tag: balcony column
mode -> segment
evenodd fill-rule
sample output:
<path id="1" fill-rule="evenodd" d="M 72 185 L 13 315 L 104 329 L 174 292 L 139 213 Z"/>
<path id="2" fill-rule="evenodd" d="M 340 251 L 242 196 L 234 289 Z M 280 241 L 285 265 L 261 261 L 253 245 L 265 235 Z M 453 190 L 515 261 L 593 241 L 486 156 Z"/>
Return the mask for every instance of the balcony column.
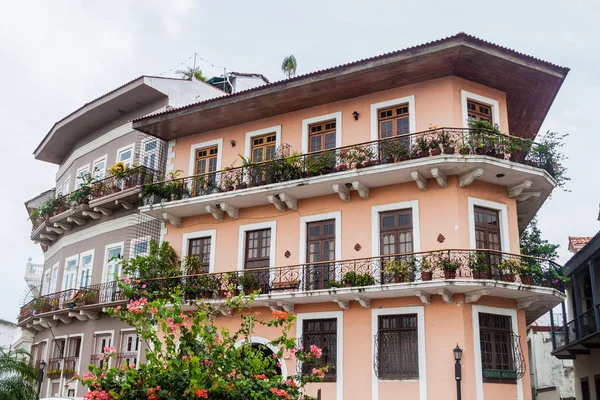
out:
<path id="1" fill-rule="evenodd" d="M 583 332 L 583 328 L 581 320 L 582 309 L 581 306 L 581 300 L 580 293 L 579 282 L 577 274 L 573 274 L 573 289 L 574 297 L 575 317 L 577 333 L 577 339 L 581 339 Z"/>
<path id="2" fill-rule="evenodd" d="M 590 281 L 592 290 L 593 306 L 594 306 L 595 314 L 596 329 L 600 331 L 600 304 L 598 300 L 597 287 L 596 282 L 595 271 L 595 267 L 594 262 L 590 260 L 588 263 L 590 277 Z"/>
<path id="3" fill-rule="evenodd" d="M 567 323 L 568 322 L 567 317 L 565 301 L 564 300 L 561 304 L 562 313 L 563 317 L 563 326 L 562 326 L 564 341 L 565 345 L 569 344 L 568 328 Z"/>
<path id="4" fill-rule="evenodd" d="M 551 308 L 549 312 L 550 314 L 550 320 L 551 332 L 552 346 L 552 350 L 555 351 L 556 350 L 555 331 L 553 316 L 553 309 Z"/>

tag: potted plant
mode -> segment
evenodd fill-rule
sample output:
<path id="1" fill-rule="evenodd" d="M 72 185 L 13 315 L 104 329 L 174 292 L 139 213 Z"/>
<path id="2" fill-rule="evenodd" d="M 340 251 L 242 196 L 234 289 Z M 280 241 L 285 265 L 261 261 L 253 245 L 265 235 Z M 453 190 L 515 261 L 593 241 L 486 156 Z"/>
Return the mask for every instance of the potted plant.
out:
<path id="1" fill-rule="evenodd" d="M 428 157 L 429 155 L 430 146 L 425 136 L 421 135 L 416 140 L 416 148 L 419 159 L 420 158 Z"/>
<path id="2" fill-rule="evenodd" d="M 538 263 L 533 260 L 528 259 L 523 262 L 520 269 L 519 274 L 520 280 L 522 284 L 529 285 L 533 285 L 535 281 L 539 281 L 543 275 L 543 271 L 541 267 Z"/>
<path id="3" fill-rule="evenodd" d="M 47 377 L 50 379 L 55 379 L 60 378 L 61 374 L 62 371 L 60 369 L 56 369 L 52 368 L 54 369 L 48 369 L 46 373 L 47 373 Z"/>
<path id="4" fill-rule="evenodd" d="M 329 281 L 328 286 L 328 288 L 339 288 L 343 287 L 343 286 L 342 282 L 334 280 L 333 281 Z"/>
<path id="5" fill-rule="evenodd" d="M 147 184 L 143 186 L 142 191 L 143 205 L 149 205 L 156 204 L 160 202 L 162 197 L 161 195 L 162 185 L 158 184 Z"/>
<path id="6" fill-rule="evenodd" d="M 355 286 L 360 286 L 358 287 L 374 285 L 375 281 L 374 277 L 367 273 L 363 273 L 365 274 L 357 274 L 355 284 Z"/>
<path id="7" fill-rule="evenodd" d="M 519 261 L 515 259 L 508 258 L 504 259 L 499 263 L 498 268 L 501 274 L 502 280 L 509 282 L 515 282 L 515 274 L 521 269 L 521 265 Z"/>
<path id="8" fill-rule="evenodd" d="M 445 155 L 446 154 L 454 154 L 455 152 L 455 147 L 456 143 L 455 142 L 452 138 L 449 133 L 447 133 L 443 128 L 438 136 L 439 141 Z"/>
<path id="9" fill-rule="evenodd" d="M 255 291 L 260 290 L 260 285 L 256 274 L 251 272 L 247 272 L 239 277 L 239 283 L 241 284 L 243 291 L 245 295 L 249 295 Z"/>
<path id="10" fill-rule="evenodd" d="M 441 154 L 442 150 L 440 146 L 440 141 L 438 137 L 434 134 L 429 137 L 429 147 L 431 151 L 431 155 L 433 156 L 437 156 Z"/>
<path id="11" fill-rule="evenodd" d="M 356 286 L 357 276 L 358 276 L 355 271 L 352 271 L 345 273 L 342 278 L 342 283 L 345 287 L 349 287 Z"/>
<path id="12" fill-rule="evenodd" d="M 451 255 L 447 253 L 441 253 L 439 256 L 439 265 L 444 272 L 445 279 L 456 279 L 456 271 L 458 270 L 459 264 L 457 260 L 453 259 Z"/>
<path id="13" fill-rule="evenodd" d="M 223 180 L 223 186 L 225 191 L 233 191 L 235 188 L 235 183 L 233 179 L 230 175 L 229 173 L 225 173 Z"/>
<path id="14" fill-rule="evenodd" d="M 486 260 L 486 253 L 479 251 L 475 251 L 470 257 L 469 262 L 469 266 L 472 272 L 473 279 L 484 279 L 487 277 L 487 273 L 489 269 Z"/>
<path id="15" fill-rule="evenodd" d="M 459 153 L 460 154 L 464 156 L 468 155 L 471 153 L 471 149 L 469 146 L 462 144 L 464 143 L 459 143 L 456 148 L 456 149 Z"/>
<path id="16" fill-rule="evenodd" d="M 200 288 L 202 292 L 202 297 L 207 299 L 212 298 L 217 291 L 219 287 L 219 281 L 217 277 L 213 275 L 209 274 L 206 274 L 198 276 L 197 283 Z"/>
<path id="17" fill-rule="evenodd" d="M 434 266 L 432 262 L 430 261 L 428 256 L 423 256 L 420 263 L 421 280 L 424 281 L 431 281 L 433 276 Z"/>
<path id="18" fill-rule="evenodd" d="M 392 258 L 394 259 L 384 260 L 384 271 L 394 275 L 394 279 L 395 283 L 406 282 L 410 282 L 414 280 L 415 260 L 412 258 L 408 259 L 404 259 Z"/>
<path id="19" fill-rule="evenodd" d="M 239 284 L 238 276 L 234 273 L 229 272 L 231 273 L 226 273 L 223 277 L 223 281 L 226 287 L 227 288 L 223 290 L 221 294 L 222 297 L 226 297 L 230 291 L 232 296 L 236 296 L 239 295 Z"/>
<path id="20" fill-rule="evenodd" d="M 125 179 L 127 176 L 130 169 L 124 162 L 118 162 L 112 166 L 109 170 L 110 174 L 117 180 L 121 181 Z"/>

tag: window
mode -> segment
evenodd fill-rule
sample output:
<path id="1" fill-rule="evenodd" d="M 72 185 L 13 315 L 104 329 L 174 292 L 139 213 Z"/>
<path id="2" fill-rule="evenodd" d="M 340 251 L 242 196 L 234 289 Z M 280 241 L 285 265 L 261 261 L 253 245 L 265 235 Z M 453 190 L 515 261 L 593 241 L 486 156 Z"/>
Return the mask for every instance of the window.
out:
<path id="1" fill-rule="evenodd" d="M 121 340 L 119 352 L 117 356 L 117 361 L 120 367 L 124 362 L 128 365 L 132 364 L 137 366 L 138 358 L 138 353 L 140 340 L 138 334 L 134 331 L 121 331 Z"/>
<path id="2" fill-rule="evenodd" d="M 581 399 L 584 400 L 591 400 L 591 394 L 590 389 L 589 380 L 588 376 L 580 379 L 581 395 Z"/>
<path id="3" fill-rule="evenodd" d="M 412 209 L 404 209 L 379 213 L 380 223 L 380 255 L 388 255 L 405 253 L 409 253 L 413 252 L 413 232 Z"/>
<path id="4" fill-rule="evenodd" d="M 417 314 L 403 314 L 401 315 L 378 315 L 378 327 L 376 344 L 377 354 L 377 376 L 381 379 L 419 379 L 418 348 L 418 318 Z"/>
<path id="5" fill-rule="evenodd" d="M 512 329 L 512 321 L 510 316 L 484 313 L 479 313 L 480 346 L 481 350 L 481 358 L 484 382 L 505 382 L 512 383 L 516 382 L 517 375 L 516 361 L 515 356 L 521 352 L 517 347 L 518 343 L 518 336 L 514 335 Z"/>
<path id="6" fill-rule="evenodd" d="M 58 275 L 59 264 L 57 262 L 52 268 L 51 276 L 50 280 L 49 289 L 49 293 L 55 293 L 57 289 L 57 285 Z"/>
<path id="7" fill-rule="evenodd" d="M 106 170 L 106 156 L 102 158 L 95 161 L 94 162 L 93 166 L 92 175 L 94 181 L 101 180 L 105 178 Z"/>
<path id="8" fill-rule="evenodd" d="M 94 335 L 94 343 L 91 358 L 91 363 L 101 368 L 104 363 L 103 357 L 104 353 L 104 347 L 111 347 L 112 339 L 112 335 L 109 333 L 98 333 Z"/>
<path id="9" fill-rule="evenodd" d="M 149 254 L 149 242 L 150 242 L 149 238 L 140 238 L 142 239 L 138 239 L 132 240 L 132 247 L 131 251 L 132 253 L 132 257 L 143 256 L 145 256 Z"/>
<path id="10" fill-rule="evenodd" d="M 306 259 L 308 263 L 316 263 L 324 261 L 331 261 L 335 260 L 335 220 L 327 220 L 325 221 L 311 222 L 307 224 L 307 232 Z M 310 266 L 307 270 L 306 284 L 309 290 L 324 289 L 329 287 L 329 282 L 335 280 L 335 263 L 324 263 Z"/>
<path id="11" fill-rule="evenodd" d="M 324 381 L 335 382 L 336 378 L 337 354 L 337 318 L 328 318 L 326 319 L 307 319 L 302 321 L 302 345 L 304 349 L 309 349 L 311 345 L 315 345 L 322 350 L 322 356 L 313 363 L 302 363 L 302 374 L 307 375 L 311 374 L 312 369 L 328 364 L 331 366 L 325 374 Z"/>
<path id="12" fill-rule="evenodd" d="M 409 103 L 400 105 L 394 106 L 390 108 L 382 109 L 378 110 L 379 132 L 379 138 L 382 139 L 400 135 L 410 134 L 409 118 L 410 120 L 409 107 Z"/>
<path id="13" fill-rule="evenodd" d="M 218 146 L 213 147 L 201 149 L 196 150 L 196 155 L 195 168 L 194 175 L 200 175 L 217 171 Z"/>
<path id="14" fill-rule="evenodd" d="M 54 345 L 53 354 L 52 358 L 61 358 L 65 357 L 66 343 L 66 339 L 57 339 L 54 341 Z"/>
<path id="15" fill-rule="evenodd" d="M 127 167 L 131 167 L 133 163 L 133 155 L 134 157 L 133 149 L 133 145 L 118 150 L 117 155 L 117 162 L 123 162 Z"/>
<path id="16" fill-rule="evenodd" d="M 105 275 L 103 279 L 104 282 L 108 282 L 115 281 L 116 277 L 120 276 L 120 266 L 122 258 L 122 245 L 117 245 L 119 246 L 108 247 L 106 251 L 106 256 L 105 258 L 106 262 L 105 271 Z"/>
<path id="17" fill-rule="evenodd" d="M 315 152 L 335 148 L 336 146 L 336 123 L 335 119 L 330 121 L 317 123 L 309 125 L 309 152 Z"/>
<path id="18" fill-rule="evenodd" d="M 145 141 L 143 145 L 143 149 L 142 164 L 143 166 L 153 170 L 158 170 L 158 164 L 159 146 L 158 139 L 154 138 L 150 138 Z"/>
<path id="19" fill-rule="evenodd" d="M 83 185 L 84 181 L 83 177 L 87 174 L 89 173 L 89 165 L 87 165 L 77 170 L 75 184 L 75 190 L 79 189 L 79 188 Z"/>
<path id="20" fill-rule="evenodd" d="M 69 193 L 70 189 L 70 177 L 67 177 L 64 182 L 63 185 L 62 193 L 63 195 L 67 195 Z"/>
<path id="21" fill-rule="evenodd" d="M 74 289 L 76 284 L 77 264 L 78 260 L 77 256 L 75 256 L 66 260 L 65 265 L 64 279 L 63 290 Z"/>
<path id="22" fill-rule="evenodd" d="M 91 252 L 82 253 L 80 257 L 79 283 L 78 287 L 86 287 L 90 285 L 92 277 L 93 257 L 93 251 Z"/>
<path id="23" fill-rule="evenodd" d="M 476 248 L 481 249 L 502 250 L 501 246 L 500 223 L 498 211 L 479 207 L 474 207 L 475 234 Z"/>
<path id="24" fill-rule="evenodd" d="M 600 375 L 596 375 L 594 376 L 595 388 L 596 396 L 596 400 L 600 400 Z"/>
<path id="25" fill-rule="evenodd" d="M 197 257 L 200 262 L 199 269 L 191 272 L 193 274 L 208 273 L 210 269 L 210 263 L 211 237 L 203 237 L 201 238 L 189 239 L 188 244 L 188 256 Z"/>
<path id="26" fill-rule="evenodd" d="M 49 294 L 49 290 L 51 278 L 51 272 L 52 271 L 48 270 L 44 272 L 44 275 L 42 285 L 42 295 L 46 295 Z"/>
<path id="27" fill-rule="evenodd" d="M 250 231 L 246 232 L 246 246 L 245 263 L 244 265 L 245 269 L 250 269 L 268 267 L 270 266 L 271 229 L 264 229 L 262 230 Z"/>
<path id="28" fill-rule="evenodd" d="M 492 107 L 472 100 L 467 98 L 467 105 L 468 119 L 478 120 L 485 121 L 493 125 Z"/>
<path id="29" fill-rule="evenodd" d="M 276 158 L 276 133 L 275 132 L 265 135 L 251 138 L 252 142 L 251 153 L 251 160 L 254 162 L 261 162 L 271 160 Z"/>
<path id="30" fill-rule="evenodd" d="M 70 337 L 68 342 L 67 357 L 80 357 L 80 353 L 82 338 L 78 336 L 76 337 Z"/>

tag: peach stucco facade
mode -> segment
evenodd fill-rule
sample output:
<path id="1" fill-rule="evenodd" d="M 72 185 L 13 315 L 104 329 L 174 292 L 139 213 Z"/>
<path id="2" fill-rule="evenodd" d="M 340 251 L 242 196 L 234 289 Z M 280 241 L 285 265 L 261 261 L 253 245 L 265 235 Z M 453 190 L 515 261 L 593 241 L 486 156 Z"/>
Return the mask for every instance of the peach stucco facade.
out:
<path id="1" fill-rule="evenodd" d="M 337 345 L 343 361 L 338 367 L 337 381 L 310 385 L 309 394 L 315 395 L 317 388 L 322 389 L 322 399 L 450 399 L 455 397 L 454 361 L 452 351 L 457 342 L 463 349 L 463 399 L 512 399 L 527 400 L 531 398 L 529 378 L 527 373 L 517 384 L 484 383 L 476 375 L 477 367 L 473 325 L 473 307 L 485 306 L 511 311 L 516 316 L 522 349 L 527 360 L 525 313 L 517 308 L 516 300 L 486 296 L 473 303 L 466 302 L 463 294 L 446 303 L 441 296 L 431 296 L 431 304 L 425 305 L 416 296 L 372 300 L 368 309 L 352 301 L 348 309 L 342 310 L 333 302 L 296 305 L 294 312 L 300 319 L 304 315 L 340 315 L 343 341 Z M 185 241 L 201 232 L 210 232 L 215 243 L 210 268 L 210 272 L 224 272 L 243 269 L 243 233 L 247 226 L 269 226 L 272 231 L 272 266 L 296 265 L 305 262 L 305 246 L 302 242 L 302 226 L 308 217 L 336 218 L 336 240 L 342 245 L 336 251 L 336 259 L 343 260 L 376 256 L 379 252 L 379 234 L 375 228 L 378 207 L 395 205 L 399 208 L 412 208 L 414 217 L 414 251 L 473 248 L 472 202 L 498 207 L 503 226 L 503 252 L 519 253 L 519 237 L 516 200 L 509 197 L 506 186 L 478 181 L 462 188 L 457 176 L 447 176 L 447 187 L 441 187 L 430 181 L 427 191 L 422 191 L 412 182 L 371 188 L 368 199 L 360 199 L 358 192 L 351 192 L 351 201 L 345 203 L 335 194 L 299 200 L 296 210 L 278 211 L 271 205 L 240 208 L 237 220 L 227 216 L 219 221 L 209 214 L 182 218 L 179 227 L 168 224 L 163 237 L 182 255 L 186 253 Z M 340 146 L 373 140 L 372 105 L 396 99 L 409 99 L 417 126 L 411 126 L 411 132 L 427 130 L 431 126 L 463 127 L 463 90 L 496 101 L 500 129 L 507 134 L 506 94 L 456 77 L 446 77 L 282 115 L 220 130 L 181 138 L 170 144 L 172 170 L 182 170 L 184 175 L 192 175 L 194 149 L 202 148 L 202 143 L 222 143 L 219 166 L 240 165 L 239 154 L 247 155 L 247 137 L 257 130 L 266 133 L 271 126 L 280 129 L 279 143 L 289 144 L 292 151 L 302 152 L 303 147 L 303 120 L 330 114 L 338 118 L 337 135 L 341 136 Z M 377 310 L 401 309 L 420 310 L 423 320 L 420 368 L 424 373 L 418 380 L 402 381 L 380 381 L 373 372 L 373 322 L 377 317 Z M 274 332 L 258 326 L 254 333 L 256 341 L 263 343 L 274 337 Z M 218 325 L 233 328 L 240 322 L 235 316 L 218 318 Z M 296 369 L 295 359 L 285 359 L 283 373 L 294 374 Z M 360 118 L 355 122 L 352 114 L 356 110 Z M 269 315 L 270 309 L 264 308 L 261 313 Z"/>

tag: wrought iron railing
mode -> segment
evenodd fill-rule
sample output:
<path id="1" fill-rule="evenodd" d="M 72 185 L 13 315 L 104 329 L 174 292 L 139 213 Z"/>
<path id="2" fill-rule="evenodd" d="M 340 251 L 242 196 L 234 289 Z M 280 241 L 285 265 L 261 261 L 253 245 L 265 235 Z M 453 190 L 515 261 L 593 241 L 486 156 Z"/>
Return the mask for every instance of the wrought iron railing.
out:
<path id="1" fill-rule="evenodd" d="M 50 358 L 48 362 L 46 371 L 46 375 L 48 379 L 55 379 L 60 378 L 62 371 L 62 366 L 63 358 L 59 357 L 60 358 Z"/>
<path id="2" fill-rule="evenodd" d="M 97 199 L 137 186 L 142 186 L 163 179 L 163 175 L 158 172 L 143 166 L 139 166 L 126 171 L 124 176 L 119 178 L 112 176 L 99 180 L 93 182 L 68 194 L 51 199 L 52 203 L 52 209 L 51 213 L 43 217 L 36 213 L 31 219 L 33 225 L 32 232 L 34 232 L 46 219 L 64 212 L 83 204 L 87 204 L 91 201 Z"/>
<path id="3" fill-rule="evenodd" d="M 139 280 L 137 284 L 150 295 L 168 290 L 179 289 L 184 300 L 223 298 L 231 288 L 236 294 L 258 291 L 262 294 L 334 289 L 344 287 L 378 286 L 383 285 L 453 279 L 461 280 L 484 279 L 514 282 L 526 285 L 549 287 L 564 292 L 562 267 L 550 260 L 489 250 L 448 249 L 435 251 L 401 254 L 346 260 L 327 261 L 279 267 L 251 269 L 247 270 Z M 115 281 L 74 290 L 70 290 L 40 297 L 25 305 L 21 310 L 19 321 L 40 313 L 84 305 L 109 303 L 126 299 Z M 40 304 L 52 306 L 40 308 Z"/>
<path id="4" fill-rule="evenodd" d="M 279 154 L 277 158 L 259 163 L 250 163 L 246 160 L 244 166 L 229 168 L 209 173 L 164 181 L 145 186 L 143 194 L 145 205 L 244 189 L 250 187 L 285 182 L 308 177 L 337 173 L 353 169 L 367 168 L 378 165 L 402 162 L 412 159 L 451 154 L 472 155 L 484 155 L 530 165 L 547 170 L 553 176 L 558 173 L 556 166 L 548 161 L 549 157 L 543 156 L 542 148 L 528 139 L 504 135 L 483 129 L 459 128 L 435 128 L 427 131 L 399 136 L 305 154 Z"/>
<path id="5" fill-rule="evenodd" d="M 79 358 L 80 357 L 73 356 L 71 357 L 65 357 L 63 363 L 63 377 L 67 379 L 71 379 L 77 371 L 77 365 Z"/>
<path id="6" fill-rule="evenodd" d="M 589 309 L 578 317 L 568 322 L 562 326 L 555 327 L 552 333 L 555 349 L 559 349 L 581 339 L 598 332 L 598 326 L 596 320 L 596 307 L 600 307 L 600 305 Z"/>
<path id="7" fill-rule="evenodd" d="M 137 352 L 120 352 L 122 353 L 117 353 L 116 358 L 116 362 L 118 367 L 120 367 L 124 364 L 128 366 L 132 365 L 137 366 L 138 360 L 138 356 Z"/>

